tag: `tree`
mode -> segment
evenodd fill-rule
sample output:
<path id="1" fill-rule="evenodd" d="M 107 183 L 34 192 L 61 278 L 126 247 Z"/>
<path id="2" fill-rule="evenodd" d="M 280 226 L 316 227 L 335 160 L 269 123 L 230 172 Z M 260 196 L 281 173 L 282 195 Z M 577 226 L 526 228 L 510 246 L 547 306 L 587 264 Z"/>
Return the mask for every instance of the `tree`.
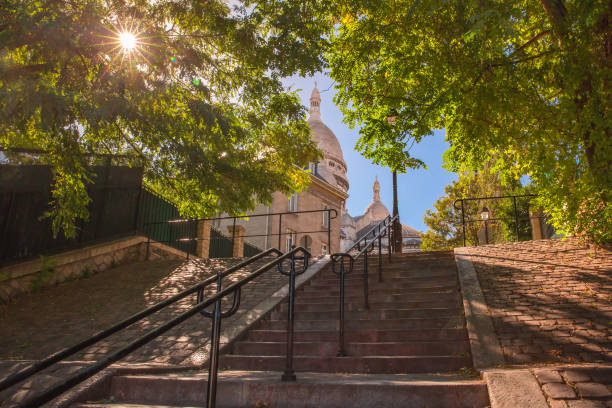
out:
<path id="1" fill-rule="evenodd" d="M 0 147 L 32 147 L 46 150 L 55 173 L 52 208 L 54 230 L 73 235 L 77 218 L 87 218 L 87 185 L 92 181 L 91 154 L 126 154 L 128 164 L 145 166 L 145 182 L 177 204 L 183 216 L 205 217 L 218 212 L 234 213 L 253 208 L 257 202 L 269 202 L 273 191 L 288 193 L 305 188 L 309 178 L 301 168 L 320 157 L 315 144 L 311 141 L 304 110 L 296 93 L 285 91 L 279 78 L 295 73 L 310 74 L 322 68 L 321 48 L 325 43 L 320 34 L 324 23 L 315 19 L 316 3 L 276 0 L 234 1 L 232 8 L 222 0 L 194 1 L 109 1 L 6 0 L 0 8 Z"/>
<path id="2" fill-rule="evenodd" d="M 517 2 L 388 0 L 361 2 L 347 0 L 338 2 L 336 8 L 339 24 L 332 37 L 328 60 L 338 91 L 336 99 L 350 126 L 361 126 L 358 147 L 366 156 L 404 166 L 411 161 L 405 148 L 431 134 L 433 129 L 445 128 L 451 147 L 445 154 L 446 167 L 453 171 L 476 170 L 492 156 L 496 157 L 496 168 L 503 179 L 515 179 L 528 174 L 539 193 L 538 203 L 551 214 L 556 226 L 568 232 L 587 234 L 597 241 L 612 241 L 612 142 L 612 3 L 605 1 L 524 0 Z M 391 127 L 384 120 L 391 110 L 397 111 L 396 125 Z"/>

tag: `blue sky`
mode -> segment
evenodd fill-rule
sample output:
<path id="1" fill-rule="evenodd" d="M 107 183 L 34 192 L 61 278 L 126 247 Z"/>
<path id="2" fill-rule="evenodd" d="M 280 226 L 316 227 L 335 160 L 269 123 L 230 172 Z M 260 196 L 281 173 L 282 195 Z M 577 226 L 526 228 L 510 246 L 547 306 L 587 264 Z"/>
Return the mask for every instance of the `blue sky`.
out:
<path id="1" fill-rule="evenodd" d="M 284 85 L 294 90 L 299 89 L 299 93 L 305 106 L 309 107 L 309 99 L 316 79 L 321 95 L 321 114 L 323 122 L 335 133 L 342 147 L 344 158 L 348 168 L 348 177 L 350 185 L 347 206 L 349 213 L 353 216 L 362 214 L 372 199 L 372 185 L 377 175 L 381 186 L 381 200 L 392 212 L 392 175 L 388 169 L 373 164 L 353 149 L 359 136 L 358 129 L 351 130 L 342 120 L 342 114 L 332 101 L 334 95 L 333 80 L 321 72 L 313 77 L 305 78 L 294 76 L 284 80 Z M 444 141 L 444 131 L 436 131 L 434 135 L 425 139 L 419 144 L 414 146 L 411 152 L 427 164 L 428 169 L 410 170 L 405 174 L 398 175 L 398 197 L 400 218 L 403 223 L 423 232 L 428 230 L 423 221 L 423 215 L 444 192 L 444 187 L 456 178 L 456 174 L 448 172 L 442 168 L 442 154 L 448 147 L 448 143 Z"/>

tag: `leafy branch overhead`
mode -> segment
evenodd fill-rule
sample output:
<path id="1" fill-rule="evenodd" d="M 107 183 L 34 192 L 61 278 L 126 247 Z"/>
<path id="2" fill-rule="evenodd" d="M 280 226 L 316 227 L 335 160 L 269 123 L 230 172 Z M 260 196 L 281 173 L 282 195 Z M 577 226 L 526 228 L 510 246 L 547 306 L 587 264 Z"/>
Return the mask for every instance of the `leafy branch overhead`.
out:
<path id="1" fill-rule="evenodd" d="M 573 233 L 584 233 L 599 241 L 612 241 L 612 142 L 612 3 L 603 1 L 569 2 L 558 0 L 484 2 L 480 1 L 386 0 L 366 2 L 348 0 L 334 3 L 338 24 L 331 38 L 327 57 L 338 91 L 336 99 L 350 126 L 361 126 L 358 149 L 379 163 L 402 168 L 411 167 L 407 152 L 413 141 L 417 143 L 436 129 L 445 129 L 451 147 L 445 154 L 446 167 L 452 171 L 482 169 L 486 161 L 495 157 L 494 170 L 506 181 L 528 175 L 539 194 L 539 204 L 550 212 L 558 228 Z M 396 126 L 385 125 L 385 117 L 394 109 L 397 113 Z"/>
<path id="2" fill-rule="evenodd" d="M 301 101 L 295 93 L 285 91 L 279 78 L 296 73 L 306 75 L 322 68 L 321 48 L 326 44 L 320 33 L 325 22 L 315 19 L 316 2 L 262 1 L 225 2 L 221 0 L 194 2 L 91 1 L 87 2 L 29 1 L 7 0 L 0 8 L 0 145 L 7 147 L 34 147 L 49 150 L 56 177 L 51 212 L 55 231 L 63 230 L 72 236 L 77 218 L 87 218 L 87 187 L 93 176 L 85 153 L 126 154 L 129 165 L 144 165 L 146 181 L 158 191 L 178 204 L 184 216 L 207 216 L 219 211 L 231 213 L 252 208 L 256 203 L 269 201 L 273 191 L 289 192 L 305 188 L 309 177 L 299 169 L 320 156 L 310 137 Z M 134 41 L 134 49 L 126 49 L 118 40 L 128 34 Z"/>

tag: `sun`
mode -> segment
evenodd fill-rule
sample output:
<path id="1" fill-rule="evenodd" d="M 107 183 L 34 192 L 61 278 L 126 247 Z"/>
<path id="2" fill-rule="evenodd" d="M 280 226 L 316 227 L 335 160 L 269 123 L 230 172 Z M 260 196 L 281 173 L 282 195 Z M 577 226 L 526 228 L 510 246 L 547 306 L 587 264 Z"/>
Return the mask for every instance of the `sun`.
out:
<path id="1" fill-rule="evenodd" d="M 138 43 L 136 36 L 133 33 L 125 31 L 127 32 L 123 32 L 119 33 L 119 41 L 124 52 L 129 53 L 130 53 L 137 47 Z"/>

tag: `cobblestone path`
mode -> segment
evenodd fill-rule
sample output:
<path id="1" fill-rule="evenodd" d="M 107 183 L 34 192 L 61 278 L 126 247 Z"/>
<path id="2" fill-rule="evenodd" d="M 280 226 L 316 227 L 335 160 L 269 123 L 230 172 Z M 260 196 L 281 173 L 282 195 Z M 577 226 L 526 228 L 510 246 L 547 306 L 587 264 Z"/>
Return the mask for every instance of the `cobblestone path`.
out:
<path id="1" fill-rule="evenodd" d="M 575 239 L 531 241 L 470 248 L 470 254 L 481 284 L 507 363 L 512 364 L 561 362 L 566 363 L 597 362 L 612 362 L 612 253 L 606 250 L 589 248 Z"/>
<path id="2" fill-rule="evenodd" d="M 61 284 L 55 287 L 20 297 L 10 304 L 0 306 L 0 360 L 29 360 L 42 358 L 64 347 L 69 346 L 139 311 L 173 295 L 207 277 L 240 261 L 236 258 L 223 260 L 157 261 L 139 262 L 121 266 L 87 278 Z M 122 361 L 174 364 L 189 363 L 189 357 L 209 341 L 210 320 L 198 314 L 127 357 Z M 69 360 L 96 360 L 129 342 L 152 328 L 194 305 L 196 300 L 194 294 L 75 355 Z M 243 290 L 240 310 L 235 316 L 223 321 L 223 325 L 229 325 L 256 304 L 286 283 L 287 278 L 272 270 L 245 286 Z M 262 260 L 232 275 L 228 283 L 239 279 L 269 260 Z"/>

